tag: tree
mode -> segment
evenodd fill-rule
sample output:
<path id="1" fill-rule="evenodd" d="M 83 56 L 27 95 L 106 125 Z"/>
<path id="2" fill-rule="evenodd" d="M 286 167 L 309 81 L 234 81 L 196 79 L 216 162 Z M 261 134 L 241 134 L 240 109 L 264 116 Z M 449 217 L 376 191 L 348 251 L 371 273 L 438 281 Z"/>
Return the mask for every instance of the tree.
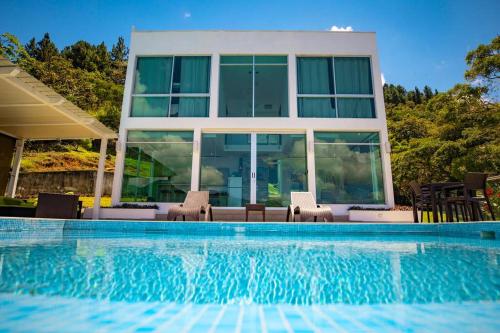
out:
<path id="1" fill-rule="evenodd" d="M 424 97 L 426 101 L 430 100 L 433 96 L 433 93 L 431 88 L 427 85 L 425 85 L 423 91 Z"/>
<path id="2" fill-rule="evenodd" d="M 126 45 L 125 44 L 124 38 L 120 36 L 116 44 L 113 44 L 111 52 L 111 60 L 114 62 L 123 62 L 127 61 L 128 57 L 128 53 L 129 51 Z"/>
<path id="3" fill-rule="evenodd" d="M 40 61 L 50 61 L 52 57 L 58 55 L 59 53 L 58 49 L 57 48 L 50 38 L 50 37 L 49 33 L 45 33 L 43 38 L 37 43 L 37 46 L 34 53 L 35 54 L 35 58 Z"/>
<path id="4" fill-rule="evenodd" d="M 465 73 L 465 79 L 472 81 L 478 79 L 482 79 L 488 81 L 494 81 L 500 79 L 500 35 L 498 35 L 490 42 L 492 43 L 486 45 L 482 44 L 477 47 L 476 49 L 469 52 L 466 57 L 466 62 L 469 67 Z"/>

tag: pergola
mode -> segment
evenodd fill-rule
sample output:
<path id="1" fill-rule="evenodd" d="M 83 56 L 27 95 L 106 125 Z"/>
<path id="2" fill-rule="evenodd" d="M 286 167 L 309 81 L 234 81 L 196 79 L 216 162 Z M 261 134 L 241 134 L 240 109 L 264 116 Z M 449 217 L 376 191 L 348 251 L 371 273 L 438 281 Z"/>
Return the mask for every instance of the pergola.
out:
<path id="1" fill-rule="evenodd" d="M 13 162 L 13 166 L 5 195 L 13 197 L 15 194 L 25 140 L 100 139 L 100 155 L 95 186 L 95 198 L 93 212 L 93 219 L 99 218 L 100 201 L 102 194 L 106 153 L 108 140 L 118 137 L 115 133 L 90 115 L 29 74 L 5 58 L 0 56 L 0 132 L 6 135 L 16 139 L 16 146 Z"/>

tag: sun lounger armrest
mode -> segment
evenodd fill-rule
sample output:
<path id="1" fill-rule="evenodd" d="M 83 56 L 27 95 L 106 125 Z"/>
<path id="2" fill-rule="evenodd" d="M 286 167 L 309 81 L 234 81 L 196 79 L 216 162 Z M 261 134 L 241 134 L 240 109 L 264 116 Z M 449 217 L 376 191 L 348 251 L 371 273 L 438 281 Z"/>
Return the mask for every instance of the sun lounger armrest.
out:
<path id="1" fill-rule="evenodd" d="M 202 206 L 202 211 L 204 214 L 204 221 L 212 221 L 213 219 L 212 212 L 212 208 L 211 204 L 208 204 L 206 207 L 206 208 Z"/>

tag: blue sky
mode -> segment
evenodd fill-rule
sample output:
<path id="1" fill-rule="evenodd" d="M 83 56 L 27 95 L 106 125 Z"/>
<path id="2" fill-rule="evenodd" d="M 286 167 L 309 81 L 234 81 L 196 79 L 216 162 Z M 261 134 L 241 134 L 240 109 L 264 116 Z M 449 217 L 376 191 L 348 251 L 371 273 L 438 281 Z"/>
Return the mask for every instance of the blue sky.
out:
<path id="1" fill-rule="evenodd" d="M 466 68 L 464 58 L 467 52 L 481 43 L 488 43 L 500 30 L 500 0 L 449 0 L 414 0 L 304 1 L 256 0 L 250 1 L 228 0 L 139 1 L 71 0 L 64 1 L 28 0 L 0 0 L 0 7 L 5 11 L 0 22 L 0 32 L 12 32 L 24 43 L 34 36 L 38 39 L 42 37 L 44 32 L 49 32 L 59 48 L 83 39 L 93 43 L 105 42 L 110 47 L 121 34 L 128 41 L 132 24 L 139 30 L 185 29 L 328 30 L 333 26 L 344 27 L 350 26 L 355 31 L 376 31 L 382 71 L 387 82 L 401 84 L 408 88 L 427 84 L 439 90 L 449 89 L 456 83 L 463 81 L 463 74 Z"/>

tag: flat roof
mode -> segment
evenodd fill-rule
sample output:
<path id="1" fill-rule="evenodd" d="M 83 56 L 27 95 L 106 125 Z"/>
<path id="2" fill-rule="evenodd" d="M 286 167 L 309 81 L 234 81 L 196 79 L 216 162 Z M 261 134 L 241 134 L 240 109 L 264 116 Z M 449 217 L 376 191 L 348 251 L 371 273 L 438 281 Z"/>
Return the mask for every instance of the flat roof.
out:
<path id="1" fill-rule="evenodd" d="M 118 137 L 115 132 L 47 86 L 14 64 L 4 57 L 0 56 L 0 132 L 12 137 L 19 139 L 48 140 L 61 139 L 106 138 L 110 139 Z"/>

